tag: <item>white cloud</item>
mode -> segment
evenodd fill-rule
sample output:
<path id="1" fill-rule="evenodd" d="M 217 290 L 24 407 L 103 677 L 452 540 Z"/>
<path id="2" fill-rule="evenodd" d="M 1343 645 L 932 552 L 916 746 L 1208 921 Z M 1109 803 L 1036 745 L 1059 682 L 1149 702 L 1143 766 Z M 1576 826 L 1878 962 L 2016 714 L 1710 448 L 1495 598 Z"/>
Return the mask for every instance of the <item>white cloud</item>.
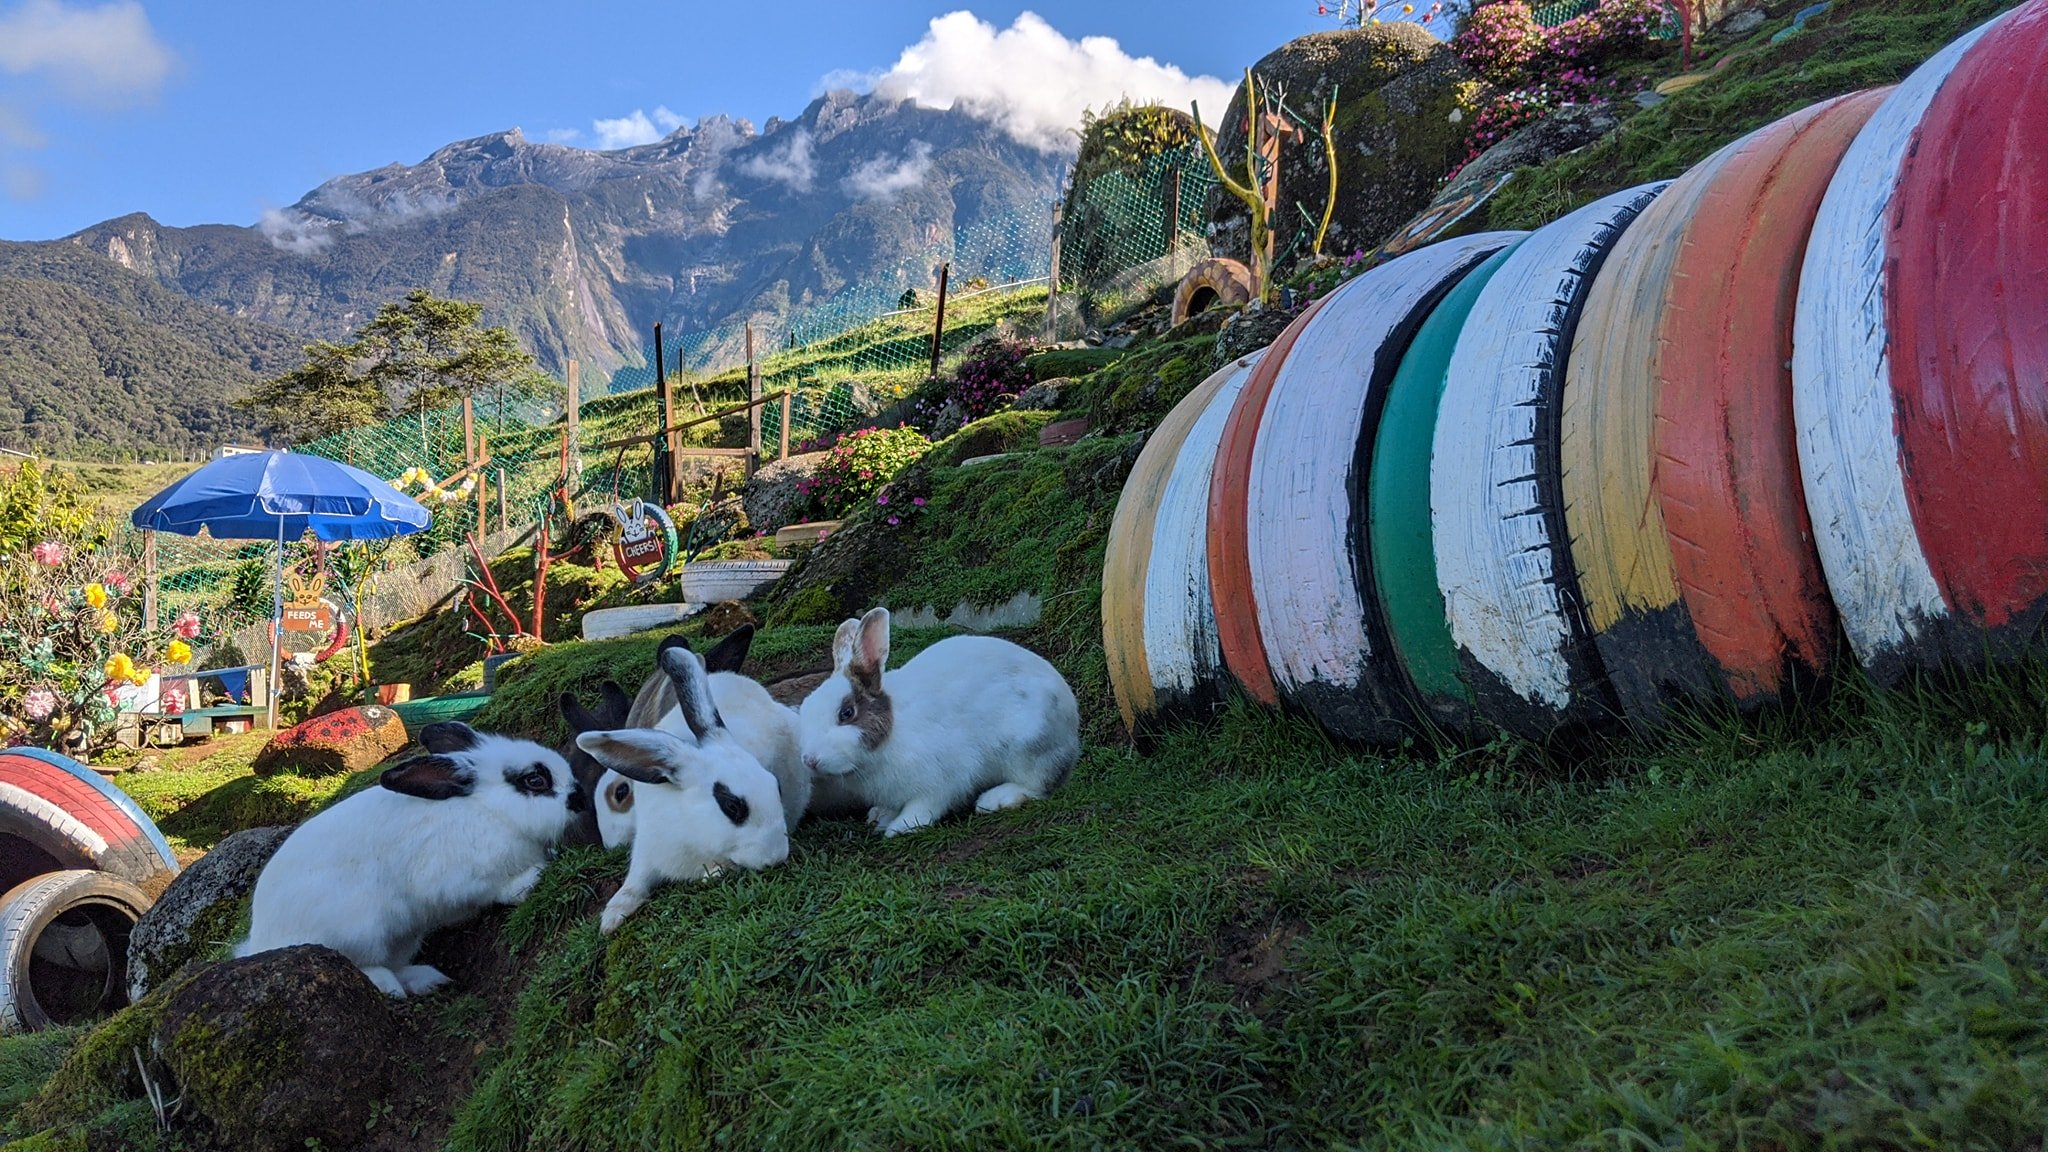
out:
<path id="1" fill-rule="evenodd" d="M 815 176 L 815 166 L 812 154 L 814 140 L 808 130 L 800 128 L 794 130 L 788 143 L 780 148 L 748 159 L 740 165 L 741 173 L 782 183 L 798 192 L 810 192 Z"/>
<path id="2" fill-rule="evenodd" d="M 272 208 L 262 211 L 257 224 L 258 231 L 275 247 L 302 256 L 314 254 L 326 248 L 334 241 L 333 227 L 302 215 Z"/>
<path id="3" fill-rule="evenodd" d="M 158 39 L 141 4 L 131 0 L 75 8 L 59 0 L 26 0 L 17 7 L 0 13 L 0 70 L 15 75 L 42 74 L 65 96 L 77 101 L 114 109 L 154 97 L 173 69 L 174 56 Z"/>
<path id="4" fill-rule="evenodd" d="M 851 171 L 844 181 L 845 190 L 858 199 L 871 200 L 891 200 L 899 194 L 923 183 L 931 167 L 932 147 L 924 141 L 913 142 L 900 162 L 884 157 L 877 157 L 863 162 Z"/>
<path id="5" fill-rule="evenodd" d="M 593 120 L 593 128 L 597 150 L 613 150 L 653 143 L 684 125 L 684 119 L 664 106 L 657 106 L 651 117 L 643 109 L 635 109 L 624 117 Z"/>
<path id="6" fill-rule="evenodd" d="M 905 49 L 893 67 L 873 79 L 873 91 L 885 97 L 913 100 L 923 106 L 961 109 L 998 123 L 1015 141 L 1049 152 L 1073 148 L 1083 110 L 1108 106 L 1123 98 L 1184 109 L 1199 99 L 1209 119 L 1221 113 L 1235 86 L 1210 76 L 1189 77 L 1178 68 L 1124 52 L 1116 40 L 1100 36 L 1070 40 L 1029 10 L 1002 31 L 964 9 L 933 19 L 923 39 Z M 838 73 L 827 79 L 848 87 L 848 76 Z"/>
<path id="7" fill-rule="evenodd" d="M 47 143 L 46 139 L 24 112 L 7 104 L 0 103 L 0 148 L 31 149 L 41 148 Z"/>

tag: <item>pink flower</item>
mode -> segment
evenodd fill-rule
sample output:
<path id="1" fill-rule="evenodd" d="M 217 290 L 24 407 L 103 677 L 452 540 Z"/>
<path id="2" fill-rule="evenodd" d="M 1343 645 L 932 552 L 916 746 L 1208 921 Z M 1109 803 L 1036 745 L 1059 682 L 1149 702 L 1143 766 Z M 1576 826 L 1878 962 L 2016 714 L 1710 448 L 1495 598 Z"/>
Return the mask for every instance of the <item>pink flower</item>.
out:
<path id="1" fill-rule="evenodd" d="M 892 526 L 900 525 L 900 518 L 896 516 L 891 516 L 887 518 L 887 523 Z"/>
<path id="2" fill-rule="evenodd" d="M 876 504 L 886 506 L 889 502 L 888 497 L 885 495 L 877 495 L 876 500 Z"/>
<path id="3" fill-rule="evenodd" d="M 926 504 L 926 500 L 921 497 L 914 497 L 912 502 L 914 506 L 922 507 Z"/>
<path id="4" fill-rule="evenodd" d="M 37 563 L 47 566 L 54 567 L 63 563 L 67 554 L 63 544 L 56 541 L 45 541 L 34 546 L 31 550 L 32 557 Z"/>
<path id="5" fill-rule="evenodd" d="M 189 641 L 197 638 L 201 630 L 200 620 L 194 612 L 186 610 L 175 619 L 171 627 L 178 637 Z"/>
<path id="6" fill-rule="evenodd" d="M 28 693 L 23 699 L 24 714 L 31 720 L 42 720 L 48 718 L 56 709 L 59 700 L 53 692 L 44 688 L 39 688 Z"/>
<path id="7" fill-rule="evenodd" d="M 117 570 L 112 570 L 105 574 L 103 581 L 108 587 L 120 594 L 126 594 L 132 587 L 132 583 L 125 574 Z"/>

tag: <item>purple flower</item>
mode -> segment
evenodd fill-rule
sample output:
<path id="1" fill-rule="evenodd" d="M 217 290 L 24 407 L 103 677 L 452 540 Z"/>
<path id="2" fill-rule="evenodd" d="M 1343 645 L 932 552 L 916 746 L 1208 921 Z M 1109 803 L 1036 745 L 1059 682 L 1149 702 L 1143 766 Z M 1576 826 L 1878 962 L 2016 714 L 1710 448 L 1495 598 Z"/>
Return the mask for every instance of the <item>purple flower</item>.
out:
<path id="1" fill-rule="evenodd" d="M 876 498 L 876 503 L 879 505 L 886 506 L 889 502 L 887 495 L 878 494 Z"/>
<path id="2" fill-rule="evenodd" d="M 887 518 L 887 523 L 892 526 L 900 525 L 900 518 L 893 515 Z"/>

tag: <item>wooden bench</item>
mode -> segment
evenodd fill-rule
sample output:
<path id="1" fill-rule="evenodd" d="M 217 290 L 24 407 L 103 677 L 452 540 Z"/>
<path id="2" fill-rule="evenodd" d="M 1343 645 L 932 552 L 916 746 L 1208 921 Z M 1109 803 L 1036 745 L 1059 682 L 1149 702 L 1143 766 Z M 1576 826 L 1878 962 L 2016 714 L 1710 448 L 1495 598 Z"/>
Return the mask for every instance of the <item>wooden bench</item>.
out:
<path id="1" fill-rule="evenodd" d="M 185 739 L 209 737 L 214 733 L 216 722 L 246 719 L 254 725 L 267 716 L 267 665 L 247 665 L 162 676 L 167 690 L 174 684 L 182 684 L 187 707 L 177 716 Z M 205 678 L 218 678 L 231 699 L 245 695 L 247 703 L 203 707 L 200 685 Z M 237 692 L 237 678 L 246 682 L 243 692 Z"/>

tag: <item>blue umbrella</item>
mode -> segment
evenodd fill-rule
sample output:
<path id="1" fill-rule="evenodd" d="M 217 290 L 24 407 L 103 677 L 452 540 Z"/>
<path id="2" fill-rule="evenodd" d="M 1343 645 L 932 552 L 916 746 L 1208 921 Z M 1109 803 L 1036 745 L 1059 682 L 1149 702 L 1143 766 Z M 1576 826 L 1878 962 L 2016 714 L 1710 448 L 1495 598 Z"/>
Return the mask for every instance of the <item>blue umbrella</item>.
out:
<path id="1" fill-rule="evenodd" d="M 218 539 L 276 539 L 278 547 L 269 685 L 270 722 L 274 728 L 279 657 L 278 635 L 282 613 L 282 564 L 284 543 L 309 531 L 325 542 L 378 539 L 420 531 L 432 521 L 426 508 L 368 472 L 324 458 L 281 451 L 235 454 L 209 463 L 152 497 L 130 515 L 136 528 L 196 536 L 203 530 Z"/>
<path id="2" fill-rule="evenodd" d="M 298 539 L 309 529 L 322 541 L 378 539 L 422 530 L 430 524 L 430 514 L 423 506 L 368 472 L 324 458 L 280 451 L 232 455 L 209 463 L 152 497 L 133 512 L 130 520 L 139 528 L 196 536 L 203 529 L 219 539 Z"/>

